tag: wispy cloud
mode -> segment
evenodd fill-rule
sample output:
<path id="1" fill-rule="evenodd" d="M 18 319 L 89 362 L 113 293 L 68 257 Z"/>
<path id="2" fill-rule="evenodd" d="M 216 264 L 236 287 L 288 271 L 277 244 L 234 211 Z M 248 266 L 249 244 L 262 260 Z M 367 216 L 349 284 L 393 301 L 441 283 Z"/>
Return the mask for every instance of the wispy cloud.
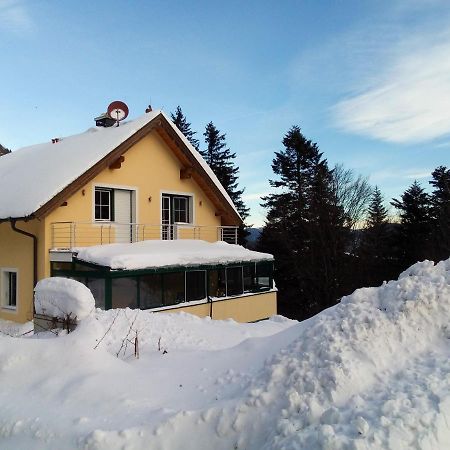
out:
<path id="1" fill-rule="evenodd" d="M 4 31 L 20 33 L 32 31 L 33 27 L 33 22 L 27 6 L 25 2 L 21 0 L 0 0 L 0 31 Z"/>
<path id="2" fill-rule="evenodd" d="M 357 94 L 351 95 L 334 106 L 332 110 L 335 122 L 340 129 L 350 132 L 389 142 L 402 143 L 411 143 L 428 141 L 450 134 L 450 57 L 450 33 L 426 32 L 398 45 L 394 50 L 388 49 L 389 57 L 386 62 L 379 61 L 378 75 L 367 80 L 365 88 Z"/>
<path id="3" fill-rule="evenodd" d="M 370 180 L 375 183 L 378 182 L 382 182 L 390 179 L 407 180 L 418 180 L 430 177 L 432 170 L 424 169 L 409 169 L 405 170 L 385 169 L 379 171 L 373 172 L 370 176 Z"/>

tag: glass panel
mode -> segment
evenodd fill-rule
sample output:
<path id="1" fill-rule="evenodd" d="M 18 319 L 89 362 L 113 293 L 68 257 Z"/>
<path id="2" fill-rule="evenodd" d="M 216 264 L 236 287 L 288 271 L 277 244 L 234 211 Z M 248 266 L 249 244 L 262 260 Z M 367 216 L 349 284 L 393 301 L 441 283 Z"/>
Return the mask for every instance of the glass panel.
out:
<path id="1" fill-rule="evenodd" d="M 187 207 L 188 203 L 187 198 L 183 197 L 174 197 L 173 201 L 174 203 L 174 222 L 180 222 L 187 223 L 188 221 L 188 209 Z"/>
<path id="2" fill-rule="evenodd" d="M 87 278 L 85 284 L 90 289 L 95 300 L 95 307 L 98 308 L 105 309 L 105 279 L 101 278 Z"/>
<path id="3" fill-rule="evenodd" d="M 162 298 L 162 276 L 159 274 L 149 274 L 140 277 L 140 305 L 141 309 L 145 309 L 159 307 L 163 305 Z"/>
<path id="4" fill-rule="evenodd" d="M 107 190 L 95 189 L 95 220 L 111 220 L 111 191 Z"/>
<path id="5" fill-rule="evenodd" d="M 177 273 L 169 273 L 163 274 L 164 300 L 164 305 L 171 305 L 186 301 L 185 300 L 185 272 L 179 272 Z"/>
<path id="6" fill-rule="evenodd" d="M 249 266 L 243 266 L 244 288 L 244 292 L 253 292 L 255 289 L 255 265 L 253 264 Z"/>
<path id="7" fill-rule="evenodd" d="M 227 269 L 227 296 L 239 295 L 243 293 L 243 280 L 242 267 L 232 267 Z"/>
<path id="8" fill-rule="evenodd" d="M 110 201 L 110 192 L 108 191 L 101 191 L 101 205 L 109 205 Z"/>
<path id="9" fill-rule="evenodd" d="M 273 264 L 265 262 L 266 263 L 257 263 L 256 268 L 256 286 L 257 290 L 267 290 L 272 288 L 272 282 Z"/>
<path id="10" fill-rule="evenodd" d="M 132 277 L 125 278 L 112 278 L 112 308 L 137 308 L 137 279 Z"/>
<path id="11" fill-rule="evenodd" d="M 220 269 L 216 270 L 212 270 L 208 271 L 208 292 L 210 296 L 216 298 L 225 297 L 226 293 L 226 286 L 225 269 Z"/>
<path id="12" fill-rule="evenodd" d="M 17 286 L 17 273 L 13 272 L 9 272 L 9 292 L 8 305 L 11 306 L 16 306 Z"/>
<path id="13" fill-rule="evenodd" d="M 191 272 L 186 272 L 186 301 L 190 301 L 201 300 L 206 298 L 206 271 L 193 271 Z"/>

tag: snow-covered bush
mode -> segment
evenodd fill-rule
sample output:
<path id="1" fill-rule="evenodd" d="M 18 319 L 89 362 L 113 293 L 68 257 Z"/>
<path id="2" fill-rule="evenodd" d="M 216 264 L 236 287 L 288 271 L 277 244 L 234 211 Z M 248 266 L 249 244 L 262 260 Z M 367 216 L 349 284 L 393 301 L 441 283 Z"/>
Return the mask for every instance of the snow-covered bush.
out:
<path id="1" fill-rule="evenodd" d="M 53 277 L 44 279 L 38 282 L 35 288 L 35 305 L 36 313 L 48 316 L 64 318 L 68 316 L 75 317 L 80 320 L 90 315 L 95 309 L 95 301 L 90 290 L 86 286 L 79 282 L 74 280 L 60 277 Z"/>

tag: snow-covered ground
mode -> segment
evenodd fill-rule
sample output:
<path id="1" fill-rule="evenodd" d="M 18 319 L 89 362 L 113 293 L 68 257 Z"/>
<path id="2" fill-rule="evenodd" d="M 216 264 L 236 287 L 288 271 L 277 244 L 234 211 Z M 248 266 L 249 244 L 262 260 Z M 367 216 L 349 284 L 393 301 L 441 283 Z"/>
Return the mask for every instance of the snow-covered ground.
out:
<path id="1" fill-rule="evenodd" d="M 19 327 L 3 322 L 0 327 L 0 449 L 216 449 L 220 450 L 299 449 L 450 449 L 450 260 L 434 266 L 430 261 L 417 264 L 401 275 L 400 279 L 377 288 L 360 289 L 337 305 L 302 323 L 277 317 L 255 324 L 238 324 L 232 321 L 213 321 L 184 314 L 155 314 L 132 310 L 99 311 L 84 320 L 73 333 L 56 337 L 53 333 L 25 334 L 31 325 Z M 138 330 L 140 359 L 135 359 L 133 340 Z"/>

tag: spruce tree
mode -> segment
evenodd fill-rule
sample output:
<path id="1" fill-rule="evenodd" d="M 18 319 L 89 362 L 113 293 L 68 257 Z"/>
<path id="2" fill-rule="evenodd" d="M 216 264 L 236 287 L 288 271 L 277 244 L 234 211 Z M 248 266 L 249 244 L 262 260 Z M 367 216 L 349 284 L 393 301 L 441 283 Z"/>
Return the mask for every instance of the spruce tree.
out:
<path id="1" fill-rule="evenodd" d="M 382 281 L 394 277 L 396 273 L 396 268 L 392 264 L 392 242 L 391 229 L 388 223 L 388 216 L 383 197 L 377 185 L 373 192 L 371 201 L 369 205 L 367 218 L 365 227 L 362 231 L 361 245 L 358 253 L 360 258 L 363 271 L 364 285 L 369 286 L 379 285 Z"/>
<path id="2" fill-rule="evenodd" d="M 197 133 L 191 130 L 191 124 L 187 120 L 180 106 L 177 107 L 174 113 L 171 113 L 171 118 L 173 122 L 184 135 L 195 149 L 198 150 L 199 148 L 199 141 L 193 136 Z"/>
<path id="3" fill-rule="evenodd" d="M 433 253 L 432 256 L 435 261 L 446 259 L 450 256 L 450 169 L 444 166 L 440 166 L 433 171 L 430 183 L 434 189 L 431 198 L 432 244 Z"/>
<path id="4" fill-rule="evenodd" d="M 401 269 L 405 269 L 416 262 L 430 257 L 431 206 L 431 201 L 430 197 L 419 184 L 416 180 L 402 195 L 400 200 L 396 199 L 392 200 L 391 204 L 399 211 L 400 221 L 398 228 L 397 237 L 398 257 Z"/>
<path id="5" fill-rule="evenodd" d="M 344 215 L 342 209 L 335 204 L 332 174 L 317 145 L 303 136 L 299 127 L 293 126 L 283 138 L 284 149 L 275 153 L 272 168 L 277 178 L 269 181 L 276 192 L 263 198 L 263 206 L 268 209 L 266 224 L 261 235 L 260 248 L 274 254 L 276 262 L 275 277 L 280 294 L 280 304 L 282 311 L 291 317 L 301 319 L 309 316 L 333 304 L 338 299 L 341 277 L 342 259 L 345 244 Z"/>
<path id="6" fill-rule="evenodd" d="M 238 184 L 238 179 L 239 167 L 235 165 L 234 160 L 236 157 L 236 153 L 232 153 L 227 146 L 225 138 L 226 134 L 221 134 L 212 122 L 207 124 L 204 134 L 206 146 L 206 150 L 200 150 L 200 153 L 215 174 L 235 205 L 244 222 L 249 214 L 249 208 L 247 208 L 242 199 L 243 189 L 239 189 Z"/>

